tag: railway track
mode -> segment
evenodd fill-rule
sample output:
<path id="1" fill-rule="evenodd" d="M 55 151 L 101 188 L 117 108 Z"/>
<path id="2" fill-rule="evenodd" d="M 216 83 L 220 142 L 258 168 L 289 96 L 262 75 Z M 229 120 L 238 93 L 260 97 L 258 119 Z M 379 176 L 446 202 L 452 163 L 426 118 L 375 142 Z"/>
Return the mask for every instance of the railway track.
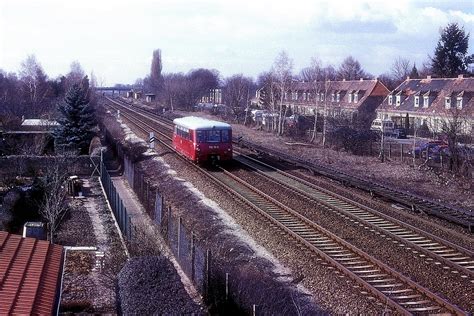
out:
<path id="1" fill-rule="evenodd" d="M 196 166 L 198 170 L 230 192 L 275 225 L 299 242 L 307 247 L 320 257 L 360 285 L 369 293 L 394 310 L 402 314 L 423 313 L 440 313 L 465 314 L 461 309 L 404 276 L 373 257 L 348 243 L 309 219 L 241 180 L 227 171 L 221 168 L 217 171 L 210 172 Z M 134 115 L 144 115 L 137 112 L 133 115 L 129 113 L 122 113 L 133 124 L 146 133 L 154 131 L 168 138 L 165 133 L 157 129 L 152 125 L 145 123 Z M 383 223 L 372 218 L 365 218 L 366 223 L 372 221 L 383 227 Z M 335 203 L 334 201 L 326 199 L 325 203 Z M 168 143 L 163 144 L 172 150 L 172 148 Z M 359 212 L 359 218 L 365 216 Z M 411 238 L 406 233 L 404 238 Z"/>
<path id="2" fill-rule="evenodd" d="M 471 278 L 474 283 L 474 256 L 473 252 L 401 221 L 335 193 L 313 184 L 248 156 L 240 156 L 233 158 L 242 164 L 256 171 L 267 179 L 285 187 L 302 197 L 336 213 L 340 216 L 357 224 L 362 224 L 364 228 L 380 234 L 405 245 L 435 260 L 435 264 L 443 264 L 453 269 L 453 273 L 461 273 L 463 278 Z"/>
<path id="3" fill-rule="evenodd" d="M 246 140 L 241 140 L 239 144 L 263 155 L 271 156 L 299 167 L 309 170 L 314 173 L 319 174 L 344 184 L 349 185 L 391 201 L 398 203 L 414 210 L 422 212 L 443 219 L 461 226 L 467 228 L 470 232 L 474 232 L 474 214 L 472 210 L 459 208 L 441 203 L 428 198 L 419 196 L 411 193 L 402 191 L 374 181 L 369 181 L 334 168 L 300 159 L 283 152 L 278 151 L 264 147 Z"/>
<path id="4" fill-rule="evenodd" d="M 414 210 L 437 217 L 467 228 L 470 232 L 474 232 L 474 214 L 472 210 L 460 208 L 445 204 L 440 203 L 431 199 L 393 188 L 383 184 L 370 181 L 364 179 L 325 165 L 299 159 L 288 154 L 264 147 L 250 141 L 235 138 L 234 142 L 240 146 L 242 146 L 264 155 L 268 155 L 298 166 L 342 183 L 359 189 L 403 205 Z M 153 117 L 158 123 L 171 125 L 171 122 L 148 110 L 135 107 L 135 111 L 144 115 Z M 127 104 L 123 101 L 119 101 L 123 104 Z"/>

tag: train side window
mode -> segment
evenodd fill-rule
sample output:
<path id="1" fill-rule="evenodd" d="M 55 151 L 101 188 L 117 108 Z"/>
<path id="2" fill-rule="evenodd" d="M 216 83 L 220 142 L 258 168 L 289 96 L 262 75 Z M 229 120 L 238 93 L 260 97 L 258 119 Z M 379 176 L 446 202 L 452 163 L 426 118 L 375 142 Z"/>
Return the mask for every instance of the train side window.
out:
<path id="1" fill-rule="evenodd" d="M 199 130 L 197 131 L 196 132 L 197 143 L 204 143 L 206 142 L 206 138 L 205 131 Z"/>
<path id="2" fill-rule="evenodd" d="M 222 135 L 221 133 L 222 137 L 222 142 L 229 142 L 229 130 L 223 130 L 221 131 Z"/>
<path id="3" fill-rule="evenodd" d="M 220 130 L 209 130 L 208 133 L 208 138 L 207 136 L 208 142 L 220 142 Z"/>

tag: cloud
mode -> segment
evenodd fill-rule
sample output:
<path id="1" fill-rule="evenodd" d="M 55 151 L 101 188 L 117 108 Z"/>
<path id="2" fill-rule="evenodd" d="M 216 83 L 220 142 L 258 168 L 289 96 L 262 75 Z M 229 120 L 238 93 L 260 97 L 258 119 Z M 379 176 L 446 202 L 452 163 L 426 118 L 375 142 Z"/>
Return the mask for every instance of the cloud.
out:
<path id="1" fill-rule="evenodd" d="M 93 70 L 99 76 L 107 78 L 110 84 L 117 82 L 132 82 L 148 73 L 152 50 L 162 48 L 163 64 L 165 72 L 186 71 L 192 68 L 205 67 L 218 69 L 225 77 L 237 73 L 254 76 L 269 69 L 279 51 L 285 48 L 295 60 L 295 71 L 309 64 L 311 57 L 318 56 L 325 62 L 337 65 L 349 54 L 360 60 L 367 71 L 377 74 L 388 70 L 395 56 L 402 56 L 421 64 L 420 57 L 432 53 L 439 37 L 439 29 L 451 22 L 459 22 L 469 32 L 474 21 L 471 1 L 424 1 L 400 0 L 396 1 L 338 0 L 328 1 L 301 0 L 285 1 L 263 0 L 199 0 L 195 1 L 175 0 L 98 1 L 94 0 L 73 1 L 51 0 L 0 0 L 0 66 L 9 71 L 17 71 L 22 60 L 29 54 L 35 54 L 51 77 L 67 72 L 71 61 L 78 60 L 87 72 Z M 471 35 L 471 51 L 473 40 Z"/>

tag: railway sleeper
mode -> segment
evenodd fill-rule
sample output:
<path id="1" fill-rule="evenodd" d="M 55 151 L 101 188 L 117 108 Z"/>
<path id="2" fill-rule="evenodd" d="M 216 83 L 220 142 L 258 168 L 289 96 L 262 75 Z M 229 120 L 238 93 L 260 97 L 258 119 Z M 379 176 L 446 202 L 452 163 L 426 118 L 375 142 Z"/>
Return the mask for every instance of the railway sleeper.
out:
<path id="1" fill-rule="evenodd" d="M 400 305 L 405 306 L 419 305 L 423 305 L 432 302 L 428 300 L 420 300 L 418 301 L 413 301 L 403 302 L 399 302 Z"/>
<path id="2" fill-rule="evenodd" d="M 376 279 L 368 280 L 366 281 L 370 284 L 377 283 L 384 283 L 396 281 L 396 279 L 390 278 L 386 279 Z"/>
<path id="3" fill-rule="evenodd" d="M 418 241 L 419 242 L 414 242 L 419 246 L 425 248 L 428 250 L 431 250 L 433 248 L 437 249 L 438 245 L 439 247 L 440 245 L 439 243 L 435 242 L 422 243 Z M 444 247 L 445 246 L 440 246 L 442 247 Z M 441 249 L 440 247 L 439 249 Z"/>
<path id="4" fill-rule="evenodd" d="M 409 237 L 405 237 L 405 239 L 406 239 L 413 242 L 416 241 L 428 241 L 430 240 L 425 238 L 427 237 L 421 236 L 418 235 L 418 236 Z"/>
<path id="5" fill-rule="evenodd" d="M 405 285 L 402 283 L 392 283 L 390 284 L 378 284 L 372 285 L 373 287 L 378 288 L 392 288 L 401 287 Z"/>
<path id="6" fill-rule="evenodd" d="M 395 300 L 399 300 L 410 299 L 419 298 L 423 296 L 419 294 L 412 294 L 410 295 L 406 295 L 394 296 L 390 297 Z"/>
<path id="7" fill-rule="evenodd" d="M 379 273 L 382 271 L 379 269 L 363 270 L 354 270 L 358 268 L 352 268 L 353 272 L 358 274 L 365 273 Z"/>
<path id="8" fill-rule="evenodd" d="M 403 288 L 405 289 L 391 290 L 381 290 L 382 293 L 390 295 L 393 294 L 399 294 L 404 293 L 413 292 L 414 290 L 410 288 Z"/>
<path id="9" fill-rule="evenodd" d="M 358 261 L 348 262 L 347 261 L 346 265 L 356 265 L 366 263 L 366 261 L 360 260 L 356 260 Z"/>
<path id="10" fill-rule="evenodd" d="M 353 260 L 358 257 L 338 257 L 340 258 L 335 258 L 336 261 L 341 262 L 346 262 L 343 264 L 348 265 L 352 263 L 346 261 L 350 261 Z"/>
<path id="11" fill-rule="evenodd" d="M 383 278 L 388 276 L 388 274 L 382 273 L 378 274 L 374 274 L 360 275 L 358 276 L 364 279 L 368 279 Z"/>
<path id="12" fill-rule="evenodd" d="M 441 309 L 441 307 L 439 306 L 431 306 L 427 307 L 422 307 L 412 308 L 406 309 L 410 312 L 426 312 L 433 311 Z"/>

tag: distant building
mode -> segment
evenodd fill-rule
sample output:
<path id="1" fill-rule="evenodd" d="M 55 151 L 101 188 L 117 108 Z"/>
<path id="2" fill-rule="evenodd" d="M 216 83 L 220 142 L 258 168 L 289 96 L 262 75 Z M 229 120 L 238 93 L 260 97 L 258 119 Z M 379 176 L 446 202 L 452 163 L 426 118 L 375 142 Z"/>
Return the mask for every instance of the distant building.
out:
<path id="1" fill-rule="evenodd" d="M 317 112 L 323 114 L 325 106 L 327 111 L 327 115 L 335 117 L 340 116 L 344 116 L 354 120 L 360 113 L 364 112 L 364 115 L 370 114 L 375 117 L 375 110 L 385 98 L 390 91 L 377 79 L 371 80 L 365 80 L 361 79 L 349 81 L 344 80 L 340 81 L 312 82 L 302 82 L 294 83 L 292 88 L 287 91 L 283 97 L 283 103 L 292 109 L 294 114 L 309 115 L 313 115 Z M 365 123 L 370 124 L 370 122 Z"/>
<path id="2" fill-rule="evenodd" d="M 126 97 L 129 98 L 133 98 L 134 96 L 134 91 L 132 90 L 126 92 Z"/>
<path id="3" fill-rule="evenodd" d="M 154 102 L 156 98 L 156 95 L 154 94 L 145 94 L 146 102 Z"/>
<path id="4" fill-rule="evenodd" d="M 133 93 L 133 97 L 134 99 L 138 99 L 142 98 L 143 94 L 143 92 L 141 91 L 134 91 Z"/>
<path id="5" fill-rule="evenodd" d="M 403 82 L 394 90 L 389 93 L 377 110 L 377 117 L 383 119 L 389 119 L 395 122 L 395 126 L 408 128 L 419 127 L 425 124 L 432 132 L 440 132 L 443 122 L 452 119 L 456 114 L 462 122 L 462 127 L 465 133 L 472 133 L 474 129 L 474 78 L 465 78 L 461 75 L 456 78 L 432 78 L 429 76 L 424 79 L 412 79 L 408 78 Z M 409 126 L 405 126 L 408 120 Z"/>
<path id="6" fill-rule="evenodd" d="M 205 95 L 201 97 L 201 103 L 207 103 L 218 104 L 222 104 L 222 89 L 209 89 L 208 93 Z"/>

